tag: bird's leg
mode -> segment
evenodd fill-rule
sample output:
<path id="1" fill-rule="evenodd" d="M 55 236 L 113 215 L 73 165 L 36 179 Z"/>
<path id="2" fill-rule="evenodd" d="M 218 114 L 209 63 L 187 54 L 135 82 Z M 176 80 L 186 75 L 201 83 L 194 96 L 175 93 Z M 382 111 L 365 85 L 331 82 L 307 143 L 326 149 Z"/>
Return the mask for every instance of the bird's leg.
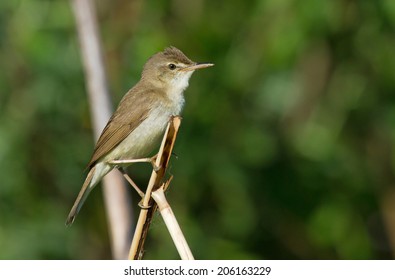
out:
<path id="1" fill-rule="evenodd" d="M 107 162 L 110 164 L 119 165 L 125 164 L 129 164 L 143 162 L 147 162 L 151 163 L 152 166 L 156 173 L 160 168 L 160 166 L 157 166 L 155 162 L 157 157 L 157 155 L 154 156 L 149 158 L 131 159 L 117 160 L 113 160 Z"/>
<path id="2" fill-rule="evenodd" d="M 137 192 L 143 199 L 144 196 L 144 192 L 141 191 L 137 185 L 130 177 L 122 167 L 118 167 L 118 169 L 122 174 L 124 177 Z"/>
<path id="3" fill-rule="evenodd" d="M 151 162 L 152 160 L 152 158 L 140 158 L 138 159 L 132 159 L 116 160 L 112 160 L 107 162 L 110 164 L 118 165 L 121 164 L 129 164 L 143 162 Z"/>

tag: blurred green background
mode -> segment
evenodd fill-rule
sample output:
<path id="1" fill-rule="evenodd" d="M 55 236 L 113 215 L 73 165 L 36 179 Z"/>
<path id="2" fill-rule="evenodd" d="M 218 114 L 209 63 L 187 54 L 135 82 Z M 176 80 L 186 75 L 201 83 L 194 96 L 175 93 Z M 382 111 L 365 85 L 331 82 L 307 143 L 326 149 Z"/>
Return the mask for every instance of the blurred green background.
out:
<path id="1" fill-rule="evenodd" d="M 394 178 L 395 156 L 395 1 L 316 0 L 141 1 L 96 1 L 110 88 L 115 105 L 139 78 L 142 67 L 148 57 L 170 45 L 180 48 L 193 60 L 215 62 L 215 67 L 194 74 L 186 94 L 187 101 L 180 132 L 175 148 L 178 158 L 173 157 L 170 172 L 175 176 L 168 197 L 196 258 L 201 259 L 390 259 L 395 257 L 395 185 Z M 63 224 L 85 177 L 84 169 L 93 149 L 92 130 L 74 18 L 69 1 L 29 0 L 0 0 L 0 259 L 110 259 L 111 255 L 100 186 L 94 190 L 73 226 L 67 229 Z M 145 259 L 179 259 L 162 219 L 157 215 L 147 241 Z M 146 185 L 150 167 L 134 166 L 130 169 L 139 185 Z"/>

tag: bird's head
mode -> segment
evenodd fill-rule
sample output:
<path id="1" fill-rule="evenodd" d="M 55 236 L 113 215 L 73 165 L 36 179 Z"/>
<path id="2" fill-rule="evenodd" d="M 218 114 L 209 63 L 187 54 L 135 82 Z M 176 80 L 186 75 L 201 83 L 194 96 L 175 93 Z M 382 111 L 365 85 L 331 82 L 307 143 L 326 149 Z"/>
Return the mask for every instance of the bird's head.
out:
<path id="1" fill-rule="evenodd" d="M 189 79 L 195 70 L 213 66 L 215 64 L 209 63 L 197 63 L 191 60 L 180 50 L 174 47 L 170 47 L 161 52 L 157 53 L 150 58 L 145 65 L 142 74 L 142 79 L 151 81 L 154 83 L 160 83 L 162 86 L 179 88 L 183 90 L 188 86 Z"/>

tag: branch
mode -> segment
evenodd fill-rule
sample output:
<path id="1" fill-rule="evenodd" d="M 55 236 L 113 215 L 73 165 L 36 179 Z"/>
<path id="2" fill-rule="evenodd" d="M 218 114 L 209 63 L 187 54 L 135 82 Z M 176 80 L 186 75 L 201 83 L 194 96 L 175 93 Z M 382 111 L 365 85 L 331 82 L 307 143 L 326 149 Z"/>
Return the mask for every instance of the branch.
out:
<path id="1" fill-rule="evenodd" d="M 106 124 L 111 115 L 111 103 L 109 95 L 106 75 L 103 60 L 99 35 L 97 24 L 95 8 L 91 0 L 72 0 L 72 5 L 77 27 L 78 35 L 88 91 L 88 94 L 95 135 L 95 139 L 97 140 L 103 128 Z M 132 212 L 130 196 L 124 183 L 121 174 L 113 171 L 103 178 L 103 191 L 106 211 L 110 234 L 113 259 L 126 259 L 130 240 L 130 230 L 132 227 Z"/>
<path id="2" fill-rule="evenodd" d="M 129 255 L 129 259 L 142 259 L 144 251 L 144 245 L 146 238 L 152 219 L 153 215 L 157 209 L 157 205 L 151 197 L 151 193 L 161 186 L 171 155 L 181 121 L 181 117 L 177 116 L 171 119 L 166 130 L 155 164 L 161 168 L 157 171 L 153 170 L 148 185 L 144 198 L 140 203 L 141 209 L 130 250 Z"/>
<path id="3" fill-rule="evenodd" d="M 194 260 L 194 258 L 179 225 L 173 212 L 166 198 L 164 193 L 164 189 L 168 186 L 169 182 L 167 182 L 156 190 L 152 192 L 152 196 L 159 208 L 161 215 L 164 220 L 167 227 L 175 245 L 179 253 L 182 260 Z"/>

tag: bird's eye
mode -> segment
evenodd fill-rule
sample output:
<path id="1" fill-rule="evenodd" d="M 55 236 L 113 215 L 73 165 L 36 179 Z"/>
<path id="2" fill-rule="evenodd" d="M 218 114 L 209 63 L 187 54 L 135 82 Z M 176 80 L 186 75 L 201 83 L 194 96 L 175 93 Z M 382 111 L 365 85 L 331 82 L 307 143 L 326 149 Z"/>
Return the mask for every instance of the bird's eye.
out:
<path id="1" fill-rule="evenodd" d="M 168 67 L 171 71 L 172 70 L 176 69 L 176 65 L 171 63 L 171 64 L 168 65 Z"/>

